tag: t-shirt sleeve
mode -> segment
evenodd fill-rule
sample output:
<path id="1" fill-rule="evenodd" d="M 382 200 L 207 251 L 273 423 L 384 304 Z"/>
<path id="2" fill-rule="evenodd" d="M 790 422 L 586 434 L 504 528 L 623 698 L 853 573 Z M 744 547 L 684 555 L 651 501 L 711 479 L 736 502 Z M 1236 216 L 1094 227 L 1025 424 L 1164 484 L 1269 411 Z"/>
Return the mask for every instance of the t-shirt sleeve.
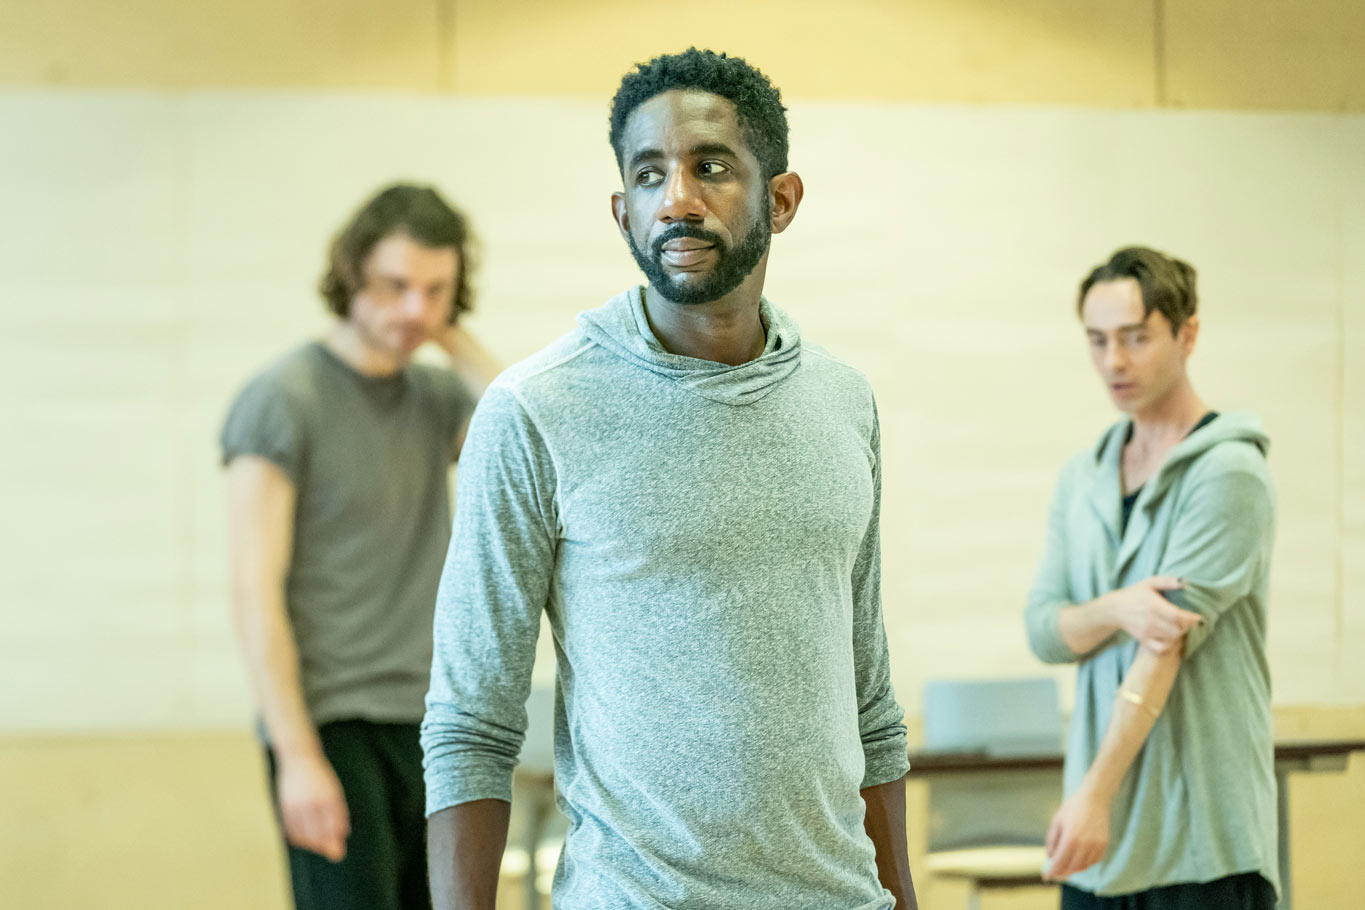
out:
<path id="1" fill-rule="evenodd" d="M 296 413 L 291 406 L 284 388 L 269 375 L 253 379 L 242 391 L 232 405 L 223 426 L 220 439 L 222 464 L 226 465 L 240 455 L 256 455 L 267 459 L 280 467 L 296 485 L 303 461 L 304 433 Z"/>
<path id="2" fill-rule="evenodd" d="M 1199 613 L 1204 620 L 1186 635 L 1185 656 L 1191 656 L 1214 630 L 1223 614 L 1245 600 L 1264 576 L 1265 565 L 1270 558 L 1273 532 L 1273 494 L 1262 466 L 1234 467 L 1200 478 L 1190 486 L 1175 518 L 1175 525 L 1157 573 L 1185 579 L 1185 589 L 1168 592 L 1166 596 L 1177 606 Z"/>

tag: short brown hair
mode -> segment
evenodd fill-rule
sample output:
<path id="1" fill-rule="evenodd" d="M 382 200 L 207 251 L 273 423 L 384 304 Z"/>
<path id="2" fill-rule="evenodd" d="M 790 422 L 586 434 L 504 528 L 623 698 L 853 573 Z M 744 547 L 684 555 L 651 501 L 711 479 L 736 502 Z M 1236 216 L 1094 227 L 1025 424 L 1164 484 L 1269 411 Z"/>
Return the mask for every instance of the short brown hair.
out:
<path id="1" fill-rule="evenodd" d="M 1182 260 L 1146 247 L 1133 246 L 1117 250 L 1108 261 L 1094 268 L 1081 283 L 1077 300 L 1078 315 L 1082 310 L 1086 294 L 1097 283 L 1132 278 L 1139 284 L 1144 309 L 1144 320 L 1154 310 L 1161 312 L 1172 326 L 1173 334 L 1197 311 L 1196 272 L 1192 266 Z"/>
<path id="2" fill-rule="evenodd" d="M 461 314 L 472 310 L 472 292 L 469 279 L 472 266 L 472 236 L 465 216 L 445 201 L 432 187 L 407 184 L 395 184 L 382 190 L 362 206 L 331 243 L 327 270 L 320 281 L 319 290 L 330 311 L 343 319 L 348 316 L 352 297 L 364 284 L 362 267 L 377 244 L 390 235 L 401 233 L 426 246 L 435 248 L 454 247 L 458 257 L 458 269 L 451 318 L 452 324 Z"/>

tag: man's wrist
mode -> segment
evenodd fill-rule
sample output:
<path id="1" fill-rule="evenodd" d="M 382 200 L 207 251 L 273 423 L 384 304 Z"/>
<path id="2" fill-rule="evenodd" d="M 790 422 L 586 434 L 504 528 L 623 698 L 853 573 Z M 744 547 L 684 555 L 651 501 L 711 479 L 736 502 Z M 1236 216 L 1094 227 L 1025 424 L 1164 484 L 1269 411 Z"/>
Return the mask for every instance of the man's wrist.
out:
<path id="1" fill-rule="evenodd" d="M 1075 796 L 1107 809 L 1114 799 L 1117 789 L 1117 781 L 1108 781 L 1098 774 L 1096 769 L 1092 768 L 1090 772 L 1086 774 L 1077 790 Z"/>
<path id="2" fill-rule="evenodd" d="M 1086 605 L 1089 610 L 1090 620 L 1095 626 L 1104 628 L 1109 635 L 1123 628 L 1113 591 L 1109 591 L 1097 597 Z"/>
<path id="3" fill-rule="evenodd" d="M 295 738 L 273 744 L 272 750 L 281 765 L 296 765 L 317 762 L 326 760 L 320 740 L 315 736 Z"/>

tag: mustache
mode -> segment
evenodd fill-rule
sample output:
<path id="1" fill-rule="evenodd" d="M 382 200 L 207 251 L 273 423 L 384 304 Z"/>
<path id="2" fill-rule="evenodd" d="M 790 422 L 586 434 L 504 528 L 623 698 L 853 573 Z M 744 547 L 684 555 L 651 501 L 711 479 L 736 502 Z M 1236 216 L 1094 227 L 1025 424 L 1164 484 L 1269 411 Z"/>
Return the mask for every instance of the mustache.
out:
<path id="1" fill-rule="evenodd" d="M 724 239 L 719 235 L 698 226 L 681 223 L 673 225 L 666 229 L 650 243 L 651 251 L 656 259 L 661 256 L 665 244 L 674 240 L 684 238 L 697 239 L 713 245 L 723 251 L 725 247 Z"/>

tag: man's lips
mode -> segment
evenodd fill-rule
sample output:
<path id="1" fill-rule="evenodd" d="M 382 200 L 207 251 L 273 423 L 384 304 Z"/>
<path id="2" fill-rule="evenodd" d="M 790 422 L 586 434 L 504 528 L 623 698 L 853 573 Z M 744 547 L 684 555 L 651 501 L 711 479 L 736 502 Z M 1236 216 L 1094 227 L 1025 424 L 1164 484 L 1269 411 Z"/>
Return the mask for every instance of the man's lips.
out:
<path id="1" fill-rule="evenodd" d="M 677 252 L 705 248 L 715 245 L 708 241 L 692 237 L 682 237 L 670 240 L 662 245 L 662 251 Z"/>
<path id="2" fill-rule="evenodd" d="M 692 240 L 673 241 L 665 245 L 660 254 L 661 261 L 670 266 L 683 268 L 700 264 L 708 258 L 714 250 L 715 246 Z M 674 243 L 687 243 L 686 247 L 674 248 Z"/>
<path id="3" fill-rule="evenodd" d="M 1135 383 L 1129 382 L 1114 382 L 1110 384 L 1111 391 L 1115 394 L 1125 394 L 1135 390 Z"/>

